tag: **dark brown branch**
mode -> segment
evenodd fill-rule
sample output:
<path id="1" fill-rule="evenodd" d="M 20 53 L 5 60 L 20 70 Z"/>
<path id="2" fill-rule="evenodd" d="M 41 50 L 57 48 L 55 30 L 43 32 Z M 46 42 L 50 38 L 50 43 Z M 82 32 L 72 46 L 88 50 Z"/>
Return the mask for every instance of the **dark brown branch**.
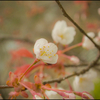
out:
<path id="1" fill-rule="evenodd" d="M 13 41 L 17 41 L 24 42 L 32 44 L 34 44 L 34 42 L 28 39 L 23 38 L 25 39 L 20 38 L 10 37 L 0 37 L 0 43 L 4 41 L 9 41 L 7 40 Z"/>
<path id="2" fill-rule="evenodd" d="M 73 65 L 69 64 L 71 65 L 64 65 L 66 68 L 71 67 L 87 67 L 88 65 L 88 63 L 82 63 L 84 64 L 75 65 L 71 64 Z M 96 63 L 98 64 L 95 64 L 95 66 L 100 66 L 100 63 Z M 49 65 L 53 65 L 51 64 L 45 64 L 48 66 Z"/>
<path id="3" fill-rule="evenodd" d="M 63 15 L 71 21 L 80 31 L 81 32 L 87 37 L 88 37 L 98 50 L 100 50 L 100 46 L 99 46 L 93 41 L 91 37 L 89 37 L 83 29 L 70 17 L 66 12 L 61 4 L 58 0 L 55 0 L 58 5 L 62 11 Z"/>
<path id="4" fill-rule="evenodd" d="M 88 65 L 86 62 L 85 64 L 73 65 L 63 65 L 66 67 L 87 67 Z M 95 64 L 95 66 L 100 66 L 100 63 L 96 63 L 98 64 Z"/>
<path id="5" fill-rule="evenodd" d="M 0 89 L 12 88 L 14 88 L 6 85 L 2 85 L 1 84 Z"/>
<path id="6" fill-rule="evenodd" d="M 93 67 L 93 69 L 95 65 L 99 65 L 97 64 L 96 64 L 100 58 L 100 54 L 99 54 L 95 61 L 94 61 L 85 69 L 79 72 L 77 72 L 73 74 L 63 77 L 64 78 L 59 78 L 47 81 L 44 81 L 43 84 L 52 83 L 56 82 L 60 83 L 60 82 L 65 80 L 66 79 L 70 78 L 77 75 L 78 76 L 85 73 L 86 72 L 91 68 Z M 6 85 L 2 85 L 4 86 L 0 86 L 0 89 L 12 88 L 14 87 L 10 87 Z M 25 88 L 25 90 L 26 90 L 26 89 Z"/>
<path id="7" fill-rule="evenodd" d="M 95 61 L 94 61 L 85 69 L 79 72 L 74 73 L 74 74 L 69 75 L 62 78 L 59 78 L 47 81 L 43 82 L 43 84 L 51 83 L 58 82 L 59 83 L 64 80 L 77 75 L 78 76 L 85 73 L 86 72 L 95 65 L 96 65 L 97 62 L 100 58 L 100 54 L 99 54 Z"/>

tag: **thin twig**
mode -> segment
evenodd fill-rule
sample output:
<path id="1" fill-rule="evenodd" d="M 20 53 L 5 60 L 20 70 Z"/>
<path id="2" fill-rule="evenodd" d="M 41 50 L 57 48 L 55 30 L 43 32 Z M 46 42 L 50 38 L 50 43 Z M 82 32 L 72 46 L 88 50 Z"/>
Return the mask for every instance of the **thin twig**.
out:
<path id="1" fill-rule="evenodd" d="M 1 84 L 0 89 L 12 88 L 13 88 L 13 87 L 6 85 L 2 85 Z"/>
<path id="2" fill-rule="evenodd" d="M 80 31 L 81 32 L 87 37 L 88 37 L 98 50 L 100 50 L 100 46 L 99 46 L 94 42 L 92 38 L 88 36 L 84 30 L 72 19 L 66 12 L 62 5 L 61 4 L 58 0 L 55 0 L 58 5 L 62 11 L 63 15 L 71 21 Z"/>
<path id="3" fill-rule="evenodd" d="M 72 64 L 71 66 L 71 64 L 67 65 L 63 65 L 67 68 L 72 67 L 87 67 L 88 65 L 88 63 L 81 63 L 83 64 L 76 65 Z M 100 66 L 100 63 L 96 63 L 98 64 L 95 64 L 95 66 Z M 45 64 L 48 66 L 49 65 L 53 65 L 51 64 Z"/>
<path id="4" fill-rule="evenodd" d="M 14 41 L 19 41 L 28 43 L 33 44 L 34 44 L 34 42 L 28 39 L 23 38 L 25 39 L 20 38 L 10 37 L 0 37 L 0 43 L 4 41 L 9 41 L 7 40 Z"/>
<path id="5" fill-rule="evenodd" d="M 47 81 L 43 82 L 43 84 L 51 83 L 58 82 L 59 83 L 64 80 L 77 75 L 78 76 L 85 73 L 86 72 L 95 65 L 100 58 L 100 54 L 99 54 L 95 61 L 92 62 L 87 68 L 82 70 L 82 71 L 74 73 L 74 74 L 69 75 L 62 78 L 59 78 Z"/>
<path id="6" fill-rule="evenodd" d="M 60 83 L 60 82 L 65 80 L 66 79 L 70 78 L 77 75 L 78 76 L 85 73 L 91 68 L 95 65 L 99 65 L 95 63 L 97 63 L 97 62 L 100 58 L 100 53 L 99 55 L 96 59 L 96 60 L 91 63 L 87 68 L 79 72 L 77 72 L 73 74 L 66 76 L 62 78 L 53 79 L 53 80 L 44 81 L 43 84 L 52 83 L 56 82 Z M 2 85 L 1 84 L 0 89 L 12 88 L 14 88 L 6 85 Z M 25 90 L 27 90 L 26 88 Z"/>
<path id="7" fill-rule="evenodd" d="M 86 63 L 82 64 L 76 65 L 63 65 L 66 67 L 87 67 L 89 65 Z M 98 64 L 95 64 L 95 66 L 100 66 L 100 63 L 96 63 Z"/>

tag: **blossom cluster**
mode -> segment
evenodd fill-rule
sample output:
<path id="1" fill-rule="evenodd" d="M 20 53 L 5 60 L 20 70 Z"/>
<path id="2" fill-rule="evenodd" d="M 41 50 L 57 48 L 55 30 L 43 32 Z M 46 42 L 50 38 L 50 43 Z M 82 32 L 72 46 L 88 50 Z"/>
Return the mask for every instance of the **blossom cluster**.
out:
<path id="1" fill-rule="evenodd" d="M 78 44 L 72 46 L 68 46 L 74 41 L 74 38 L 76 34 L 75 28 L 73 27 L 69 27 L 66 23 L 66 21 L 62 20 L 63 21 L 59 21 L 55 24 L 51 34 L 54 41 L 54 43 L 49 43 L 46 39 L 42 38 L 38 39 L 35 43 L 34 46 L 33 51 L 36 57 L 32 65 L 23 66 L 16 70 L 14 73 L 12 72 L 9 73 L 9 78 L 7 82 L 6 82 L 8 86 L 14 87 L 14 91 L 9 93 L 9 97 L 10 99 L 15 98 L 20 95 L 21 95 L 26 98 L 28 98 L 28 93 L 24 90 L 28 90 L 31 94 L 33 99 L 53 99 L 57 98 L 66 99 L 76 99 L 76 95 L 80 96 L 83 99 L 93 99 L 93 98 L 89 92 L 93 90 L 94 90 L 94 85 L 93 80 L 97 77 L 97 73 L 93 70 L 90 70 L 84 74 L 83 75 L 75 76 L 73 83 L 73 88 L 68 80 L 66 80 L 70 89 L 71 90 L 65 90 L 62 88 L 57 86 L 56 82 L 54 87 L 49 84 L 43 84 L 42 80 L 46 78 L 46 77 L 48 78 L 43 71 L 45 69 L 43 68 L 51 69 L 49 68 L 54 69 L 57 74 L 64 77 L 65 75 L 69 75 L 70 73 L 71 72 L 66 72 L 65 68 L 65 64 L 69 63 L 77 65 L 80 64 L 80 59 L 74 55 L 70 56 L 66 54 L 65 53 L 70 50 L 77 47 L 81 46 L 89 50 L 94 48 L 95 47 L 93 43 L 85 36 L 83 38 L 82 42 Z M 99 45 L 100 43 L 100 31 L 97 36 L 98 37 L 93 37 L 95 36 L 93 32 L 89 32 L 88 35 L 89 36 Z M 34 77 L 34 83 L 27 80 L 30 74 L 30 72 L 35 70 L 35 68 L 39 68 L 40 70 L 37 72 L 36 73 Z M 25 57 L 27 56 L 33 59 L 34 57 L 32 54 L 25 50 L 24 51 L 28 54 L 23 57 Z M 58 50 L 58 44 L 63 46 L 64 49 L 62 50 Z M 24 54 L 20 56 L 22 56 L 25 54 L 23 53 Z"/>

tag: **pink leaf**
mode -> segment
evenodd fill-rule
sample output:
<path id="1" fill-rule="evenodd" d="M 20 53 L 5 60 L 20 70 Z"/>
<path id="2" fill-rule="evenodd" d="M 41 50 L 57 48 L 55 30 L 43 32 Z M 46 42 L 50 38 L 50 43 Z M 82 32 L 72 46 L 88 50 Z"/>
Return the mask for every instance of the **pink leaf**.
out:
<path id="1" fill-rule="evenodd" d="M 22 91 L 21 94 L 23 97 L 28 98 L 28 94 L 24 91 Z"/>
<path id="2" fill-rule="evenodd" d="M 14 73 L 14 74 L 19 75 L 25 72 L 30 65 L 31 64 L 27 64 L 19 67 L 15 67 L 17 68 L 15 72 Z M 28 76 L 30 72 L 31 71 L 38 66 L 40 65 L 38 64 L 33 66 L 26 72 L 28 73 L 24 74 L 28 77 Z"/>
<path id="3" fill-rule="evenodd" d="M 15 70 L 14 74 L 19 75 L 25 72 L 26 70 L 30 65 L 28 64 L 26 65 L 22 65 L 24 66 L 17 67 L 16 72 Z M 25 73 L 28 74 L 28 73 L 29 72 Z"/>
<path id="4" fill-rule="evenodd" d="M 12 56 L 16 58 L 19 57 L 26 57 L 33 58 L 33 54 L 31 52 L 24 48 L 20 48 L 20 49 L 13 51 L 11 51 Z"/>

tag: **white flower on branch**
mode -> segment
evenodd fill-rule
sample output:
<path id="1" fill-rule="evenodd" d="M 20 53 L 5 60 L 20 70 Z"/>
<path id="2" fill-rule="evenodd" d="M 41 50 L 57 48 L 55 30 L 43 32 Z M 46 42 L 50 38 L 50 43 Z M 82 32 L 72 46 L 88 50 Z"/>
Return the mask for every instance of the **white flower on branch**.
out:
<path id="1" fill-rule="evenodd" d="M 84 36 L 83 40 L 82 47 L 88 49 L 89 50 L 94 48 L 95 47 L 93 43 L 87 38 L 89 37 Z M 90 32 L 86 34 L 91 37 L 93 39 L 95 35 L 93 32 Z"/>
<path id="2" fill-rule="evenodd" d="M 55 64 L 56 63 L 58 59 L 58 55 L 56 54 L 58 49 L 56 45 L 53 43 L 48 43 L 48 41 L 46 39 L 42 38 L 40 39 L 38 39 L 35 44 L 34 47 L 34 53 L 36 54 L 36 58 L 41 60 L 46 63 Z"/>
<path id="3" fill-rule="evenodd" d="M 76 34 L 74 27 L 68 27 L 65 21 L 61 20 L 63 21 L 60 21 L 56 22 L 56 23 L 52 32 L 52 36 L 53 40 L 57 43 L 61 43 L 63 45 L 67 45 L 73 42 L 75 34 Z"/>
<path id="4" fill-rule="evenodd" d="M 89 71 L 82 75 L 78 76 L 76 76 L 73 82 L 73 86 L 74 90 L 80 92 L 85 91 L 89 92 L 93 90 L 94 90 L 94 86 L 93 81 L 97 76 L 97 73 L 95 71 L 91 70 L 89 70 Z"/>

